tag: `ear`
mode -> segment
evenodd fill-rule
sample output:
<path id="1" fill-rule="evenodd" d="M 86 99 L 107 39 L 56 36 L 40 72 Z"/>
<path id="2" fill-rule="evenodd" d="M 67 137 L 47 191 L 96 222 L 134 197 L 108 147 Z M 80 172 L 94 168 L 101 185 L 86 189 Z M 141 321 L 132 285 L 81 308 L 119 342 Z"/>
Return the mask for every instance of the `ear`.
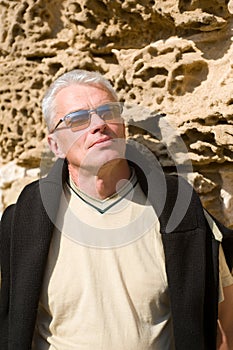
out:
<path id="1" fill-rule="evenodd" d="M 65 158 L 65 155 L 61 148 L 55 135 L 53 134 L 49 134 L 47 140 L 48 138 L 48 143 L 51 150 L 55 155 L 56 157 L 61 158 Z"/>

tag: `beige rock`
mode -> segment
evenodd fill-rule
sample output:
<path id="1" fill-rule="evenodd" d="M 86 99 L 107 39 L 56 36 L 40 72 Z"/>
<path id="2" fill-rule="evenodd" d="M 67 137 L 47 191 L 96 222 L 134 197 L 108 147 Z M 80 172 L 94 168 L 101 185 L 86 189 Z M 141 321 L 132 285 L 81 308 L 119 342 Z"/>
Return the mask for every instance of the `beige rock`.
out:
<path id="1" fill-rule="evenodd" d="M 101 71 L 111 81 L 118 93 L 120 100 L 126 103 L 127 138 L 150 148 L 166 172 L 180 172 L 193 183 L 199 194 L 204 205 L 224 223 L 233 227 L 232 202 L 233 179 L 231 175 L 233 168 L 233 62 L 232 21 L 233 1 L 211 0 L 204 1 L 150 0 L 101 1 L 45 0 L 6 1 L 0 0 L 0 162 L 1 166 L 0 211 L 15 199 L 26 182 L 45 174 L 51 163 L 51 155 L 44 148 L 47 132 L 41 113 L 41 100 L 48 85 L 60 74 L 74 68 L 81 68 Z M 151 122 L 140 129 L 136 124 L 148 118 Z M 161 117 L 161 113 L 165 113 L 167 117 Z M 31 168 L 34 175 L 28 173 Z M 7 166 L 12 167 L 7 173 Z"/>

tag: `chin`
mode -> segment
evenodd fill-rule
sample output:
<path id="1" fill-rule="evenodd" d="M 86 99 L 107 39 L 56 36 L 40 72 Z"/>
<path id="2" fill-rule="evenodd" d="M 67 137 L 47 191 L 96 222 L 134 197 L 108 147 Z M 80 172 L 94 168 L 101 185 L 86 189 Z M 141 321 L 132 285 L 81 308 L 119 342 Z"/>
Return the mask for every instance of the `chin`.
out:
<path id="1" fill-rule="evenodd" d="M 95 157 L 95 159 L 93 159 L 93 163 L 98 164 L 101 166 L 107 164 L 107 163 L 116 161 L 124 158 L 124 155 L 119 153 L 120 152 L 106 152 L 106 154 L 103 154 Z"/>
<path id="2" fill-rule="evenodd" d="M 102 152 L 93 152 L 86 158 L 81 166 L 83 168 L 91 170 L 93 172 L 97 173 L 100 168 L 109 164 L 109 165 L 114 163 L 114 162 L 125 158 L 124 153 L 120 153 L 116 151 L 113 150 L 105 151 L 102 150 Z"/>

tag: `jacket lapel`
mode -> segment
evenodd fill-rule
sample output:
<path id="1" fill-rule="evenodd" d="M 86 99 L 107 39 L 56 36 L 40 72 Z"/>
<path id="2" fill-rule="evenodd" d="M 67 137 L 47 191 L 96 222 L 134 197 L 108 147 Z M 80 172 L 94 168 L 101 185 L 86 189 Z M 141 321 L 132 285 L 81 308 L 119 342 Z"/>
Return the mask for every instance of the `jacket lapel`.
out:
<path id="1" fill-rule="evenodd" d="M 182 350 L 186 349 L 193 350 L 212 350 L 216 348 L 216 329 L 217 309 L 216 311 L 217 297 L 216 282 L 213 277 L 217 270 L 213 265 L 214 258 L 212 254 L 211 231 L 207 232 L 207 228 L 200 199 L 187 182 L 175 176 L 167 176 L 158 170 L 144 174 L 141 169 L 137 169 L 137 175 L 142 188 L 153 206 L 159 218 L 160 224 L 160 229 L 165 255 L 165 262 L 168 281 L 174 334 L 175 340 L 176 350 Z M 164 199 L 164 192 L 166 196 Z"/>

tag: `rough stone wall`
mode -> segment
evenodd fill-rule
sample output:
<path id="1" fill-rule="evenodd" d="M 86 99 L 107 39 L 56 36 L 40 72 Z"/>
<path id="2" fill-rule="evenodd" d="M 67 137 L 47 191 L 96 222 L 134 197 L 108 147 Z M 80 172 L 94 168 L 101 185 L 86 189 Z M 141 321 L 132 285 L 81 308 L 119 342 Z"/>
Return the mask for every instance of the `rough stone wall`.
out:
<path id="1" fill-rule="evenodd" d="M 232 36 L 233 24 L 233 1 L 217 0 L 143 0 L 139 1 L 131 0 L 50 0 L 0 0 L 0 167 L 0 212 L 7 205 L 14 202 L 23 186 L 43 174 L 49 163 L 50 155 L 46 147 L 46 128 L 42 118 L 40 105 L 43 94 L 53 79 L 64 72 L 73 68 L 81 68 L 100 71 L 109 78 L 117 91 L 121 100 L 132 108 L 126 110 L 126 118 L 128 122 L 128 137 L 149 147 L 157 156 L 165 171 L 172 172 L 182 167 L 181 173 L 188 178 L 198 192 L 205 207 L 228 226 L 233 227 L 233 50 Z M 148 118 L 157 126 L 163 125 L 164 132 L 157 137 L 151 130 L 151 126 L 140 128 L 132 124 Z M 166 116 L 152 116 L 163 112 Z"/>

